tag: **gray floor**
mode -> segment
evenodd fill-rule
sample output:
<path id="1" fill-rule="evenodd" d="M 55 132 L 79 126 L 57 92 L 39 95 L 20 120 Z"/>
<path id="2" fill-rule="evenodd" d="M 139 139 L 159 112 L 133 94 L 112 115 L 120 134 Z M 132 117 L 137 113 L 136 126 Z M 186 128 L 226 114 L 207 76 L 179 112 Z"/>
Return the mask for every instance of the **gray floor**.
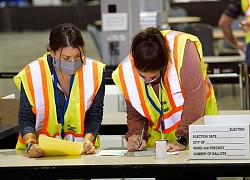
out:
<path id="1" fill-rule="evenodd" d="M 45 31 L 41 32 L 31 32 L 9 33 L 0 33 L 0 72 L 16 72 L 20 71 L 23 67 L 31 61 L 41 56 L 45 53 L 48 42 L 49 35 L 49 31 Z M 219 110 L 237 110 L 241 109 L 239 90 L 239 86 L 237 84 L 231 85 L 233 84 L 215 84 L 215 90 L 217 98 Z M 86 44 L 86 54 L 87 56 L 101 61 L 100 56 L 94 43 L 90 35 L 87 31 L 83 31 L 82 33 Z M 18 98 L 19 94 L 17 89 L 14 85 L 12 79 L 0 79 L 0 95 L 15 93 Z"/>

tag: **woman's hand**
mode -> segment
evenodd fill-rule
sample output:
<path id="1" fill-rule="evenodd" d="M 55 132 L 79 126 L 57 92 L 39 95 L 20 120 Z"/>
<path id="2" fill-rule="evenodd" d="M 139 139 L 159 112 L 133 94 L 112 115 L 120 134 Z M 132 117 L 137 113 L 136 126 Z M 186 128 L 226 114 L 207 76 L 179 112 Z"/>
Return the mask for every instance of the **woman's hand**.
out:
<path id="1" fill-rule="evenodd" d="M 169 142 L 167 145 L 167 151 L 169 152 L 182 151 L 186 149 L 186 146 L 182 144 L 178 143 L 180 142 L 175 141 L 173 142 Z"/>
<path id="2" fill-rule="evenodd" d="M 82 154 L 95 154 L 96 152 L 95 148 L 92 142 L 88 140 L 85 140 L 83 143 L 83 149 Z"/>
<path id="3" fill-rule="evenodd" d="M 246 33 L 247 32 L 250 30 L 250 21 L 248 20 L 244 20 L 240 22 L 242 23 L 239 24 L 240 29 Z"/>
<path id="4" fill-rule="evenodd" d="M 127 143 L 127 149 L 130 151 L 142 150 L 146 149 L 146 141 L 144 140 L 142 140 L 142 144 L 140 146 L 140 135 L 133 135 L 129 137 Z"/>
<path id="5" fill-rule="evenodd" d="M 33 143 L 35 144 L 32 144 L 28 152 L 28 157 L 33 158 L 38 158 L 43 156 L 44 154 L 43 150 L 39 148 L 38 144 L 37 143 Z"/>

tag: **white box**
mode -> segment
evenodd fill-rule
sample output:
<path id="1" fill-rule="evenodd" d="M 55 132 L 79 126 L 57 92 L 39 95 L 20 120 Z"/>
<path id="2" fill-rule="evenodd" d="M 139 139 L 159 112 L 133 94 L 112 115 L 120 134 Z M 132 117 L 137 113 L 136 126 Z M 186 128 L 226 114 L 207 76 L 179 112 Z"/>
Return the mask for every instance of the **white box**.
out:
<path id="1" fill-rule="evenodd" d="M 250 115 L 215 115 L 211 116 L 205 116 L 201 118 L 189 126 L 189 151 L 190 159 L 250 159 L 249 152 L 249 133 Z"/>
<path id="2" fill-rule="evenodd" d="M 124 112 L 126 108 L 125 107 L 125 101 L 124 97 L 122 93 L 116 85 L 105 85 L 105 89 L 104 104 L 104 111 L 105 113 L 120 112 Z"/>

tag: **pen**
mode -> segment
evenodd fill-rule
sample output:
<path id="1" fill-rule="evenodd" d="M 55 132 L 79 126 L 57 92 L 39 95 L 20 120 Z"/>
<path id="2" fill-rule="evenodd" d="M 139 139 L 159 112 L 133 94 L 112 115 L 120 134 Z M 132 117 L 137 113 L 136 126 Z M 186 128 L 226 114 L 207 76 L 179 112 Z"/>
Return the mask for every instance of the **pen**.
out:
<path id="1" fill-rule="evenodd" d="M 140 138 L 139 143 L 139 147 L 137 148 L 140 148 L 142 144 L 144 131 L 145 123 L 145 121 L 144 121 L 142 129 Z"/>

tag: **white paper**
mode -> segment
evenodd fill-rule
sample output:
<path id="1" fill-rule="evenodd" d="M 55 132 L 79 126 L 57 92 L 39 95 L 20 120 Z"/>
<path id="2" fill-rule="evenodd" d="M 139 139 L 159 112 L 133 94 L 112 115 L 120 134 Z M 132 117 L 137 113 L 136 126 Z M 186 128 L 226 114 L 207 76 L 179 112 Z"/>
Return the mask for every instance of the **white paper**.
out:
<path id="1" fill-rule="evenodd" d="M 15 94 L 12 94 L 2 97 L 2 99 L 15 99 Z"/>
<path id="2" fill-rule="evenodd" d="M 129 150 L 102 150 L 95 156 L 124 156 L 127 152 Z"/>

